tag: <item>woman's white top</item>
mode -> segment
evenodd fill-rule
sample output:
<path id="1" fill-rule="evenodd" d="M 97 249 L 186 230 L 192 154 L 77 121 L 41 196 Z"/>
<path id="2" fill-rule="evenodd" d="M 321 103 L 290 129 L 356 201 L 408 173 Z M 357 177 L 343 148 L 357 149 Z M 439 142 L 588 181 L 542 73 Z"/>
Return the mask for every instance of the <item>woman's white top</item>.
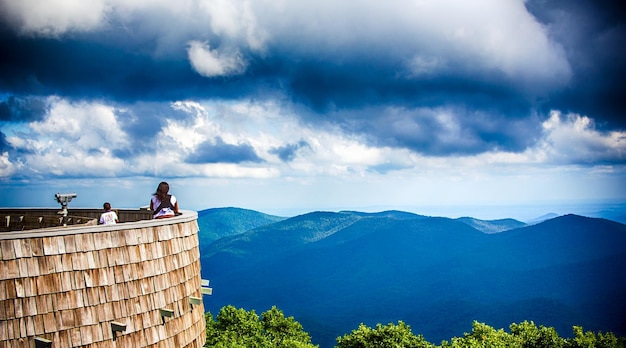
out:
<path id="1" fill-rule="evenodd" d="M 156 218 L 166 216 L 175 216 L 175 212 L 174 212 L 173 208 L 167 207 L 163 207 L 160 211 L 156 212 L 155 213 L 153 217 Z M 153 209 L 157 209 L 161 204 L 162 203 L 159 199 L 157 195 L 153 195 L 151 199 Z M 170 201 L 173 207 L 174 205 L 175 207 L 177 201 L 175 196 L 171 195 Z"/>

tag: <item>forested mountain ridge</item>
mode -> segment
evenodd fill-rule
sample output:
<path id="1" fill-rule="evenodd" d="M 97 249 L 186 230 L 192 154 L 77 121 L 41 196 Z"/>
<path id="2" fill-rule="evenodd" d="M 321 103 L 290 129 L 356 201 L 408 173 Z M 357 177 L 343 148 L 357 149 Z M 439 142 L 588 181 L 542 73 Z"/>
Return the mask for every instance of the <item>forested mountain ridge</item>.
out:
<path id="1" fill-rule="evenodd" d="M 463 217 L 455 219 L 467 224 L 485 233 L 497 233 L 513 229 L 527 226 L 527 224 L 514 219 L 483 220 L 478 219 L 470 217 Z"/>
<path id="2" fill-rule="evenodd" d="M 198 221 L 205 239 L 213 241 L 224 237 L 236 235 L 253 229 L 262 226 L 285 220 L 290 218 L 266 214 L 253 210 L 231 207 L 225 207 L 221 208 L 213 208 L 202 210 L 198 212 Z M 514 219 L 482 220 L 470 217 L 462 217 L 456 219 L 486 233 L 494 233 L 525 226 L 525 223 Z M 308 214 L 346 214 L 361 217 L 370 217 L 402 219 L 411 219 L 430 218 L 426 216 L 408 212 L 392 210 L 370 213 L 355 211 L 341 211 L 337 213 L 318 211 L 292 217 L 292 219 L 306 219 Z"/>
<path id="3" fill-rule="evenodd" d="M 221 252 L 225 249 L 239 251 L 231 253 L 252 261 L 269 253 L 283 252 L 292 248 L 324 239 L 339 231 L 346 230 L 350 225 L 365 219 L 369 225 L 374 226 L 378 223 L 386 224 L 390 221 L 400 220 L 421 219 L 426 217 L 415 214 L 396 211 L 391 211 L 376 213 L 366 213 L 346 211 L 338 212 L 327 212 L 319 211 L 296 216 L 275 222 L 264 224 L 241 233 L 227 236 L 216 241 L 203 250 L 203 256 L 207 257 L 217 252 Z M 253 253 L 249 253 L 245 251 L 250 244 L 254 244 Z M 201 228 L 201 238 L 204 233 Z"/>
<path id="4" fill-rule="evenodd" d="M 574 324 L 590 329 L 612 331 L 622 335 L 626 332 L 626 322 L 620 317 L 626 310 L 623 294 L 626 290 L 626 252 L 621 250 L 626 243 L 626 226 L 612 221 L 574 216 L 563 216 L 534 225 L 493 234 L 484 233 L 459 220 L 399 213 L 315 212 L 264 225 L 234 236 L 223 238 L 201 250 L 203 278 L 210 279 L 214 295 L 205 299 L 205 307 L 214 313 L 227 304 L 262 312 L 275 305 L 297 318 L 321 347 L 330 347 L 336 337 L 358 326 L 360 322 L 372 325 L 402 320 L 433 342 L 470 330 L 473 319 L 497 326 L 529 319 L 553 327 L 566 335 Z"/>
<path id="5" fill-rule="evenodd" d="M 202 231 L 202 237 L 199 241 L 202 249 L 214 241 L 224 237 L 235 235 L 245 232 L 254 228 L 283 220 L 286 218 L 262 213 L 253 210 L 231 207 L 215 208 L 202 210 L 198 212 L 198 223 L 200 231 Z"/>

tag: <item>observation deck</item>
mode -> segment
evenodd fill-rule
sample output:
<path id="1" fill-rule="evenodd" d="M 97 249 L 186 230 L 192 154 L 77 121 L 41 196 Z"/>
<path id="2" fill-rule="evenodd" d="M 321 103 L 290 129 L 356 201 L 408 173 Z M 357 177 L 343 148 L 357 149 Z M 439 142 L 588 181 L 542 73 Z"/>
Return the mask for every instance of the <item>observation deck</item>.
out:
<path id="1" fill-rule="evenodd" d="M 182 210 L 182 215 L 163 219 L 151 219 L 151 212 L 143 209 L 117 210 L 120 223 L 111 225 L 96 225 L 101 209 L 70 209 L 66 218 L 55 216 L 58 209 L 0 209 L 0 347 L 164 347 L 201 348 L 205 342 L 205 322 L 202 295 L 209 294 L 208 281 L 201 279 L 197 215 L 195 211 Z"/>

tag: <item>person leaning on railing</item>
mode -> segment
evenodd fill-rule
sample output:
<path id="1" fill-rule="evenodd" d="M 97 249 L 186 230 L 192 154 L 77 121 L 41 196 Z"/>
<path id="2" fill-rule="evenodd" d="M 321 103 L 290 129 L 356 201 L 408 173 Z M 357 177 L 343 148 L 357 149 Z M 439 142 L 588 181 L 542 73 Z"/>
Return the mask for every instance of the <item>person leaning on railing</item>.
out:
<path id="1" fill-rule="evenodd" d="M 157 219 L 162 218 L 172 217 L 180 214 L 179 209 L 178 202 L 175 196 L 169 194 L 169 184 L 166 182 L 161 182 L 158 186 L 156 192 L 152 195 L 150 203 L 150 208 L 153 212 L 153 218 Z"/>

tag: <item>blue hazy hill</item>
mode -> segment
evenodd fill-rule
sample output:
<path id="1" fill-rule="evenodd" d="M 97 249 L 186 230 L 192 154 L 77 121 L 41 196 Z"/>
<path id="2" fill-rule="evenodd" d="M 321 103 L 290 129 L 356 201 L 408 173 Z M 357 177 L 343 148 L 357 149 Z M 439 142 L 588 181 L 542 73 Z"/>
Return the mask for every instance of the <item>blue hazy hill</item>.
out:
<path id="1" fill-rule="evenodd" d="M 350 332 L 362 322 L 370 326 L 403 320 L 433 343 L 461 335 L 471 329 L 472 320 L 480 320 L 496 327 L 506 327 L 513 322 L 532 319 L 538 324 L 555 327 L 561 335 L 568 336 L 573 325 L 581 325 L 590 330 L 612 331 L 621 335 L 626 334 L 626 300 L 623 296 L 626 290 L 626 226 L 612 221 L 571 215 L 559 217 L 538 224 L 492 234 L 482 232 L 461 220 L 425 216 L 400 212 L 367 213 L 351 212 L 315 212 L 263 225 L 239 234 L 222 238 L 201 249 L 202 277 L 211 280 L 213 295 L 205 298 L 205 308 L 215 314 L 226 304 L 262 312 L 274 305 L 298 320 L 322 348 L 334 346 L 336 337 Z"/>
<path id="2" fill-rule="evenodd" d="M 239 234 L 255 228 L 261 226 L 284 220 L 286 218 L 267 214 L 251 210 L 231 207 L 225 208 L 214 208 L 203 210 L 198 212 L 198 222 L 199 228 L 202 233 L 200 240 L 200 247 L 203 249 L 215 240 L 225 237 Z"/>
<path id="3" fill-rule="evenodd" d="M 519 228 L 527 226 L 527 224 L 514 219 L 483 220 L 478 219 L 470 217 L 462 217 L 455 220 L 460 221 L 485 233 L 497 233 L 512 229 Z"/>

